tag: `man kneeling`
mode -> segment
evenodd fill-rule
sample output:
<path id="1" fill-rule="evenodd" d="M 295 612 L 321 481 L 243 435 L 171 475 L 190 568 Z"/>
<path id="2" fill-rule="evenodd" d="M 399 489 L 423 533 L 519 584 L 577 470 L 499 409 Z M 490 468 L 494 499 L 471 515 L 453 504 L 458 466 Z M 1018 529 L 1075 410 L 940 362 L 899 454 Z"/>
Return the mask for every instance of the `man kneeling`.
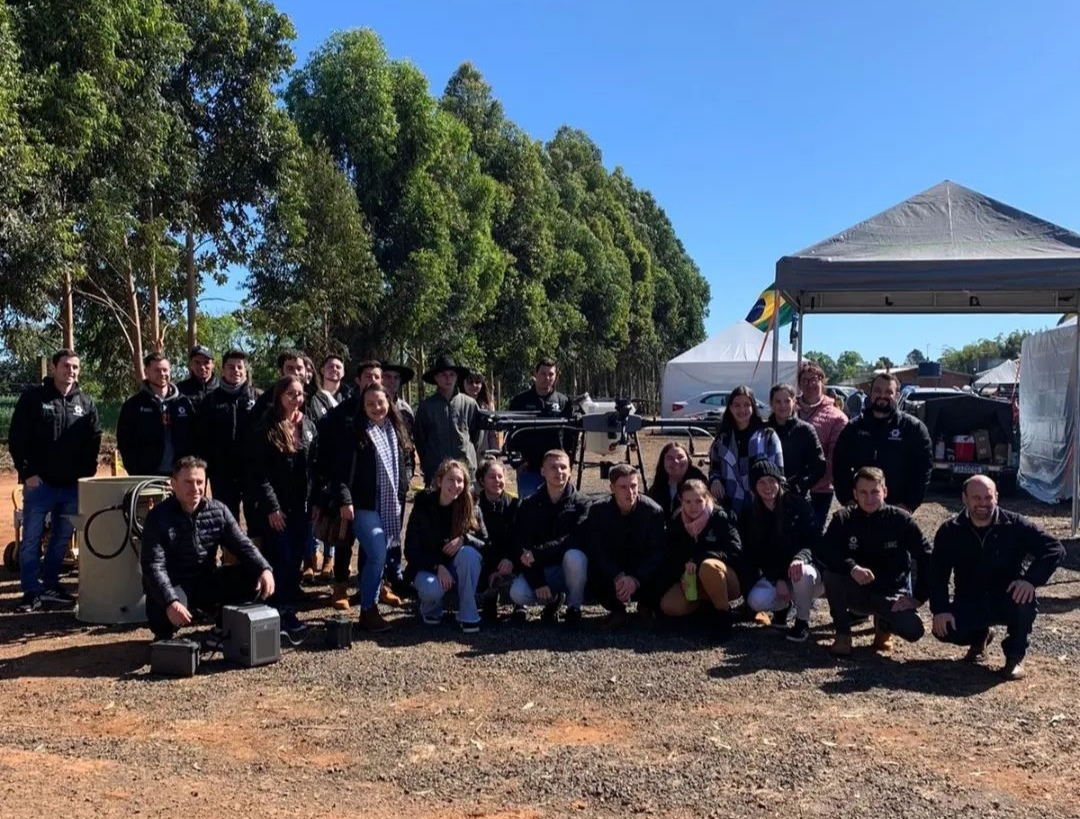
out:
<path id="1" fill-rule="evenodd" d="M 1037 611 L 1035 588 L 1045 585 L 1065 556 L 1062 544 L 1024 517 L 1000 508 L 995 483 L 986 476 L 975 476 L 965 481 L 962 498 L 965 510 L 937 529 L 931 561 L 930 603 L 933 614 L 933 633 L 941 641 L 970 647 L 964 660 L 974 663 L 983 657 L 993 636 L 990 625 L 1004 624 L 1008 633 L 1001 644 L 1007 661 L 1001 672 L 1006 679 L 1016 680 L 1025 677 L 1023 662 Z M 949 596 L 950 577 L 954 577 L 955 593 L 951 602 Z M 1029 556 L 1032 560 L 1025 570 L 1024 563 Z"/>
<path id="2" fill-rule="evenodd" d="M 831 520 L 825 535 L 826 593 L 836 630 L 835 642 L 830 650 L 834 656 L 846 656 L 851 654 L 851 611 L 874 614 L 875 630 L 874 650 L 891 652 L 893 632 L 913 643 L 924 635 L 924 627 L 916 609 L 928 598 L 928 585 L 930 545 L 909 513 L 898 507 L 886 505 L 887 489 L 883 472 L 875 467 L 863 467 L 856 472 L 854 486 L 857 506 L 841 509 Z M 912 563 L 915 567 L 915 590 L 910 592 Z"/>
<path id="3" fill-rule="evenodd" d="M 255 597 L 266 599 L 274 593 L 274 578 L 268 563 L 241 529 L 228 508 L 221 502 L 206 498 L 206 462 L 194 457 L 185 457 L 176 462 L 171 477 L 172 496 L 154 507 L 147 515 L 141 540 L 141 562 L 149 626 L 156 639 L 170 639 L 179 628 L 192 624 L 196 612 L 217 615 L 221 605 L 250 602 Z M 222 566 L 217 565 L 218 546 L 223 546 L 239 559 L 237 564 Z"/>

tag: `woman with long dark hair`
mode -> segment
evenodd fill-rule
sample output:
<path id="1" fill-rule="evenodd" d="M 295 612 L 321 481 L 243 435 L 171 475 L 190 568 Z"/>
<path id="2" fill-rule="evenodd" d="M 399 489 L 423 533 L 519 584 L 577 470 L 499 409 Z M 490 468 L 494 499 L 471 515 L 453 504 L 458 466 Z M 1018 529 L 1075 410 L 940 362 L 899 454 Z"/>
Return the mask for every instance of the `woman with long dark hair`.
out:
<path id="1" fill-rule="evenodd" d="M 416 496 L 405 536 L 406 577 L 411 580 L 418 592 L 421 618 L 426 625 L 437 625 L 441 622 L 444 596 L 456 585 L 458 592 L 458 621 L 463 633 L 479 632 L 480 617 L 478 612 L 476 595 L 481 573 L 482 560 L 481 553 L 487 542 L 487 535 L 482 516 L 469 490 L 471 479 L 468 464 L 447 458 L 437 469 L 430 489 Z"/>
<path id="2" fill-rule="evenodd" d="M 749 469 L 751 463 L 762 458 L 769 460 L 783 471 L 784 463 L 781 444 L 776 432 L 767 426 L 759 413 L 753 390 L 743 384 L 733 389 L 729 395 L 718 433 L 710 450 L 709 488 L 727 510 L 738 516 L 751 500 Z"/>
<path id="3" fill-rule="evenodd" d="M 364 630 L 374 633 L 386 631 L 389 626 L 380 613 L 378 605 L 387 551 L 401 539 L 402 512 L 412 473 L 413 455 L 412 442 L 386 388 L 373 382 L 356 399 L 349 399 L 331 410 L 322 423 L 323 442 L 321 466 L 331 495 L 335 500 L 342 525 L 355 536 L 364 555 L 359 577 L 360 625 Z M 352 537 L 346 537 L 338 545 L 339 553 L 335 565 L 334 600 L 345 599 L 352 548 Z"/>
<path id="4" fill-rule="evenodd" d="M 297 376 L 284 376 L 274 384 L 271 405 L 253 430 L 250 447 L 249 480 L 255 509 L 251 524 L 262 536 L 263 550 L 273 569 L 276 585 L 276 592 L 269 602 L 279 610 L 282 630 L 294 638 L 302 636 L 306 628 L 296 615 L 302 567 L 310 536 L 309 526 L 314 468 L 317 451 L 316 425 L 303 411 L 305 397 L 304 382 Z"/>
<path id="5" fill-rule="evenodd" d="M 494 411 L 495 406 L 484 375 L 478 370 L 469 369 L 468 375 L 464 379 L 461 386 L 462 391 L 468 396 L 473 398 L 481 410 Z M 485 452 L 499 449 L 499 433 L 494 430 L 486 430 L 482 429 L 476 433 L 474 443 L 478 459 L 484 457 Z"/>
<path id="6" fill-rule="evenodd" d="M 647 493 L 665 512 L 668 518 L 677 510 L 680 502 L 679 489 L 686 480 L 695 479 L 707 483 L 706 475 L 696 466 L 691 461 L 690 453 L 686 446 L 681 443 L 672 441 L 665 445 L 660 452 L 653 481 Z"/>
<path id="7" fill-rule="evenodd" d="M 775 612 L 772 623 L 776 627 L 785 627 L 790 606 L 795 603 L 796 619 L 788 630 L 787 640 L 803 643 L 809 635 L 809 618 L 813 600 L 825 593 L 820 571 L 814 563 L 813 554 L 821 539 L 816 516 L 808 500 L 801 494 L 788 491 L 782 471 L 769 461 L 762 459 L 753 464 L 750 471 L 754 497 L 739 519 L 739 527 L 748 568 L 761 575 L 746 596 L 748 607 L 755 612 Z"/>
<path id="8" fill-rule="evenodd" d="M 487 581 L 480 584 L 485 587 L 483 594 L 482 614 L 485 621 L 494 622 L 498 619 L 498 596 L 509 589 L 520 553 L 515 530 L 521 500 L 507 492 L 505 484 L 505 467 L 501 461 L 489 457 L 481 461 L 476 473 L 477 493 L 476 501 L 481 513 L 489 538 L 489 544 L 483 555 L 483 578 Z"/>

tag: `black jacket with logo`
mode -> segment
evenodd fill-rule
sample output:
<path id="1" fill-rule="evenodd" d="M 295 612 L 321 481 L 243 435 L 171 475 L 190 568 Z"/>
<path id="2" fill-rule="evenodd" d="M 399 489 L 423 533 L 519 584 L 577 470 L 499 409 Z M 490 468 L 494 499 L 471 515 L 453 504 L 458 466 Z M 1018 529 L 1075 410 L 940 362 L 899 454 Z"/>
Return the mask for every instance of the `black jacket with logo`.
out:
<path id="1" fill-rule="evenodd" d="M 757 575 L 746 559 L 740 535 L 732 515 L 719 506 L 715 506 L 704 529 L 695 540 L 686 530 L 681 514 L 676 514 L 668 525 L 668 555 L 665 561 L 662 586 L 666 588 L 679 580 L 688 561 L 692 561 L 699 566 L 707 559 L 719 560 L 738 576 L 742 588 L 746 594 Z"/>
<path id="2" fill-rule="evenodd" d="M 876 418 L 870 408 L 842 429 L 833 453 L 833 477 L 836 497 L 842 505 L 851 503 L 854 498 L 854 473 L 863 466 L 876 466 L 884 472 L 888 491 L 888 503 L 902 505 L 913 511 L 922 503 L 932 470 L 932 444 L 929 433 L 923 422 L 911 415 L 895 410 L 885 418 Z"/>
<path id="3" fill-rule="evenodd" d="M 789 566 L 796 559 L 808 564 L 813 562 L 815 554 L 821 551 L 821 533 L 813 510 L 805 496 L 785 492 L 782 501 L 783 508 L 781 520 L 776 520 L 777 511 L 767 512 L 758 500 L 745 509 L 739 519 L 739 529 L 747 562 L 766 579 L 773 583 L 786 578 Z"/>
<path id="4" fill-rule="evenodd" d="M 593 503 L 590 507 L 583 528 L 583 536 L 591 574 L 607 583 L 623 573 L 634 577 L 642 588 L 656 587 L 668 552 L 663 511 L 653 500 L 640 494 L 634 507 L 627 515 L 621 511 L 613 497 Z"/>
<path id="5" fill-rule="evenodd" d="M 125 401 L 121 408 L 117 425 L 117 446 L 128 475 L 170 475 L 174 461 L 193 453 L 196 423 L 195 412 L 189 398 L 180 393 L 176 385 L 170 384 L 164 397 L 156 395 L 145 382 L 143 388 Z M 171 452 L 165 464 L 167 444 L 171 446 Z"/>
<path id="6" fill-rule="evenodd" d="M 930 560 L 931 546 L 910 514 L 894 506 L 885 505 L 877 512 L 868 514 L 857 507 L 845 507 L 833 515 L 825 534 L 825 548 L 822 556 L 824 565 L 832 571 L 846 575 L 857 566 L 871 570 L 876 578 L 868 585 L 870 590 L 888 596 L 907 592 L 913 566 L 916 576 L 912 596 L 921 602 L 929 597 Z"/>
<path id="7" fill-rule="evenodd" d="M 512 559 L 519 567 L 522 552 L 528 550 L 533 553 L 534 561 L 532 567 L 522 568 L 522 573 L 532 589 L 546 584 L 544 568 L 560 566 L 563 558 L 570 548 L 580 548 L 582 526 L 588 513 L 590 503 L 586 496 L 575 489 L 572 484 L 568 484 L 557 502 L 552 501 L 545 485 L 521 502 L 516 529 L 516 546 Z"/>
<path id="8" fill-rule="evenodd" d="M 301 444 L 295 452 L 287 452 L 278 448 L 268 437 L 275 420 L 268 414 L 262 417 L 252 430 L 249 444 L 250 458 L 248 462 L 249 498 L 253 501 L 256 512 L 254 523 L 259 527 L 266 526 L 266 516 L 280 510 L 287 518 L 299 515 L 306 517 L 310 509 L 314 483 L 313 478 L 318 449 L 316 424 L 304 415 L 301 422 Z"/>
<path id="9" fill-rule="evenodd" d="M 9 426 L 9 449 L 21 483 L 35 475 L 51 486 L 71 486 L 81 478 L 95 475 L 102 434 L 97 410 L 93 400 L 74 385 L 66 396 L 60 394 L 51 378 L 24 392 L 16 403 Z"/>
<path id="10" fill-rule="evenodd" d="M 212 376 L 207 382 L 193 375 L 189 377 L 177 383 L 176 385 L 181 395 L 186 396 L 190 401 L 193 407 L 197 409 L 202 400 L 210 393 L 220 385 L 220 379 L 216 376 Z"/>
<path id="11" fill-rule="evenodd" d="M 520 453 L 529 470 L 533 472 L 539 472 L 542 466 L 543 457 L 546 452 L 553 449 L 563 449 L 573 456 L 574 442 L 572 435 L 562 428 L 526 429 L 514 433 L 508 445 L 511 450 Z M 554 390 L 548 396 L 540 396 L 533 387 L 513 397 L 507 409 L 514 412 L 536 412 L 540 418 L 559 418 L 570 419 L 572 412 L 572 408 L 567 396 Z"/>
<path id="12" fill-rule="evenodd" d="M 242 478 L 246 474 L 245 461 L 248 454 L 250 433 L 258 418 L 255 414 L 255 404 L 260 394 L 259 390 L 246 383 L 239 390 L 231 391 L 222 385 L 211 391 L 201 403 L 198 412 L 198 451 L 207 462 L 211 480 L 214 475 Z"/>
<path id="13" fill-rule="evenodd" d="M 1045 585 L 1064 558 L 1065 550 L 1061 543 L 1025 517 L 998 507 L 989 526 L 980 528 L 974 526 L 967 512 L 962 512 L 941 526 L 936 533 L 931 561 L 930 600 L 931 611 L 935 614 L 950 611 L 949 582 L 953 577 L 955 599 L 974 602 L 1005 593 L 1008 586 L 1015 580 L 1024 580 L 1037 587 Z M 1025 570 L 1025 563 L 1030 557 L 1030 562 Z"/>

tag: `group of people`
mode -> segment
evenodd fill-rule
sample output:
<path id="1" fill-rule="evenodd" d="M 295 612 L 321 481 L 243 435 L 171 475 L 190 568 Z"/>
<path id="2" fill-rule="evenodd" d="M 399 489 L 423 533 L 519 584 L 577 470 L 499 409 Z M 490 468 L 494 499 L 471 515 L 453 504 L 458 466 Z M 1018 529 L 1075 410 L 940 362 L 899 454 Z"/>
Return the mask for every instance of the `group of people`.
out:
<path id="1" fill-rule="evenodd" d="M 789 641 L 806 641 L 813 601 L 826 597 L 835 629 L 832 654 L 850 655 L 854 620 L 874 618 L 874 650 L 891 651 L 894 634 L 913 642 L 925 632 L 918 608 L 929 600 L 935 637 L 969 647 L 967 660 L 983 657 L 998 623 L 1006 626 L 1004 676 L 1019 678 L 1037 608 L 1036 594 L 1065 556 L 1062 545 L 1030 522 L 999 507 L 991 479 L 976 475 L 963 485 L 963 511 L 941 527 L 930 544 L 910 515 L 923 501 L 931 470 L 931 438 L 920 420 L 897 410 L 898 381 L 888 373 L 874 378 L 866 410 L 850 421 L 823 392 L 824 372 L 805 361 L 796 387 L 778 383 L 770 392 L 771 415 L 763 419 L 751 388 L 733 389 L 709 454 L 708 473 L 697 469 L 687 448 L 674 441 L 663 447 L 650 488 L 630 464 L 613 464 L 607 497 L 589 499 L 573 488 L 567 431 L 556 426 L 514 432 L 517 496 L 508 492 L 507 463 L 483 454 L 493 447 L 479 410 L 492 407 L 481 375 L 442 356 L 421 376 L 436 389 L 413 410 L 399 391 L 415 374 L 409 367 L 371 360 L 355 365 L 352 389 L 345 385 L 345 360 L 329 355 L 317 369 L 297 350 L 281 354 L 278 381 L 264 394 L 249 385 L 243 352 L 225 353 L 219 382 L 208 349 L 191 350 L 190 378 L 174 386 L 167 358 L 148 355 L 143 389 L 124 404 L 116 434 L 129 473 L 171 475 L 173 495 L 150 511 L 143 529 L 141 555 L 150 627 L 157 639 L 170 636 L 211 605 L 263 597 L 281 611 L 283 632 L 296 637 L 306 628 L 296 613 L 302 573 L 318 540 L 332 572 L 334 607 L 346 609 L 353 545 L 358 543 L 359 623 L 373 634 L 390 628 L 379 607 L 415 597 L 422 622 L 440 625 L 448 595 L 456 598 L 457 622 L 466 634 L 497 620 L 500 601 L 512 606 L 511 619 L 524 621 L 538 604 L 542 621 L 577 625 L 587 599 L 608 609 L 598 626 L 609 631 L 627 625 L 631 602 L 645 619 L 677 619 L 698 612 L 714 639 L 725 641 L 740 615 L 786 629 Z M 101 432 L 93 402 L 78 390 L 79 357 L 67 349 L 54 356 L 52 377 L 20 398 L 11 426 L 11 451 L 24 486 L 26 520 L 20 557 L 25 611 L 71 600 L 58 583 L 65 526 L 56 525 L 42 565 L 38 517 L 52 511 L 55 523 L 74 502 L 76 480 L 94 473 Z M 556 390 L 557 362 L 545 358 L 536 364 L 532 388 L 512 399 L 508 408 L 566 418 L 570 401 Z M 405 522 L 406 498 L 417 463 L 424 480 Z M 834 497 L 842 507 L 828 518 Z"/>

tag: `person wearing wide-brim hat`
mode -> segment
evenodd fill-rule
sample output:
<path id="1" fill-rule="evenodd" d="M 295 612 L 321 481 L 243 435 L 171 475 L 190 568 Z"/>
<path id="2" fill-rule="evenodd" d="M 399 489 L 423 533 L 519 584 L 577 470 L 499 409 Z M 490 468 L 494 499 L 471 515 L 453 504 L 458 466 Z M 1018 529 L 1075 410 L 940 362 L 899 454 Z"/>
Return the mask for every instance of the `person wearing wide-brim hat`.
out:
<path id="1" fill-rule="evenodd" d="M 415 414 L 411 406 L 401 395 L 401 387 L 413 380 L 416 371 L 406 365 L 387 362 L 382 362 L 381 366 L 382 372 L 382 383 L 392 395 L 395 408 L 402 416 L 410 435 L 414 433 L 415 421 Z"/>
<path id="2" fill-rule="evenodd" d="M 439 355 L 422 375 L 423 381 L 436 386 L 436 391 L 421 402 L 417 409 L 414 425 L 414 439 L 425 481 L 430 483 L 442 461 L 448 458 L 466 461 L 475 473 L 477 462 L 474 441 L 481 425 L 477 401 L 458 390 L 459 382 L 468 376 L 468 368 L 459 366 L 448 355 Z"/>

